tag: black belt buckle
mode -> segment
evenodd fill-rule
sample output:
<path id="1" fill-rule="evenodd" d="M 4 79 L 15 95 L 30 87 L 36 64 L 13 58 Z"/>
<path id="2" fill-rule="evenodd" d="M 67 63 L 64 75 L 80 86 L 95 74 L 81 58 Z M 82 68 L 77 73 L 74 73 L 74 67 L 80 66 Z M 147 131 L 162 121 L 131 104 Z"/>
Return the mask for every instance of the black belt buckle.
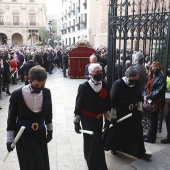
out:
<path id="1" fill-rule="evenodd" d="M 39 128 L 39 124 L 37 122 L 33 122 L 35 123 L 32 123 L 31 128 L 33 131 L 37 131 Z"/>
<path id="2" fill-rule="evenodd" d="M 98 114 L 97 117 L 97 119 L 101 119 L 103 116 L 103 114 Z"/>

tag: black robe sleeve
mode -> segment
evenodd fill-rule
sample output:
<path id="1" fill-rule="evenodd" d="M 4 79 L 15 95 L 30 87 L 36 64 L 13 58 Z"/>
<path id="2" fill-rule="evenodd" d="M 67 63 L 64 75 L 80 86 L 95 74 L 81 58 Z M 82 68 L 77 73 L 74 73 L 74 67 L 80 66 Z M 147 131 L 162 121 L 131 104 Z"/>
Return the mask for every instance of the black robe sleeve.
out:
<path id="1" fill-rule="evenodd" d="M 85 100 L 85 94 L 86 94 L 85 90 L 85 86 L 82 85 L 84 84 L 80 84 L 78 89 L 78 93 L 76 99 L 75 112 L 74 110 L 75 115 L 80 115 L 80 113 L 83 107 Z"/>
<path id="2" fill-rule="evenodd" d="M 52 123 L 52 116 L 53 118 L 52 109 L 52 104 L 51 93 L 49 89 L 45 88 L 43 91 L 43 110 L 45 113 L 45 124 L 49 124 Z"/>
<path id="3" fill-rule="evenodd" d="M 18 90 L 14 92 L 13 93 L 11 96 L 9 106 L 8 112 L 7 127 L 7 131 L 15 131 L 17 127 L 16 126 L 16 121 L 18 114 L 19 105 L 18 100 L 18 93 L 19 91 Z"/>

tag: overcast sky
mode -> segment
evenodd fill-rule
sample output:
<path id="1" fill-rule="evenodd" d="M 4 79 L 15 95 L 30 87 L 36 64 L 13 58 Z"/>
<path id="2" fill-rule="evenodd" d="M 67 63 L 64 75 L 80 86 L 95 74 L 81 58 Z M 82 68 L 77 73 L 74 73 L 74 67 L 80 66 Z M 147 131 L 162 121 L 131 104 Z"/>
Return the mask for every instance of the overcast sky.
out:
<path id="1" fill-rule="evenodd" d="M 60 5 L 59 5 L 61 0 L 44 0 L 46 1 L 47 11 L 48 14 L 57 14 L 59 9 L 60 9 Z"/>

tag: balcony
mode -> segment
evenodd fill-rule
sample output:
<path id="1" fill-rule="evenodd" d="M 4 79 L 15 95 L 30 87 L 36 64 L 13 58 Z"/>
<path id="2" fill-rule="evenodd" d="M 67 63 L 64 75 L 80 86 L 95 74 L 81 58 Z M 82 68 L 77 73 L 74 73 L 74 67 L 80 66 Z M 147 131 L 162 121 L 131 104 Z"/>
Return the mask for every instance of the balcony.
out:
<path id="1" fill-rule="evenodd" d="M 67 29 L 64 28 L 60 31 L 62 31 L 62 34 L 66 34 L 67 30 Z"/>
<path id="2" fill-rule="evenodd" d="M 82 20 L 81 23 L 82 24 L 86 24 L 86 20 Z"/>
<path id="3" fill-rule="evenodd" d="M 75 14 L 75 10 L 74 8 L 71 12 L 73 13 L 74 16 Z"/>
<path id="4" fill-rule="evenodd" d="M 79 13 L 80 11 L 80 6 L 77 6 L 77 9 Z"/>
<path id="5" fill-rule="evenodd" d="M 77 26 L 77 30 L 80 30 L 80 23 L 77 23 L 76 26 Z"/>
<path id="6" fill-rule="evenodd" d="M 39 26 L 43 26 L 37 22 L 24 22 L 26 23 L 22 22 L 0 22 L 0 25 L 5 26 L 3 27 L 16 26 L 22 27 L 20 26 L 24 27 L 28 27 L 31 26 L 29 27 L 35 26 L 35 27 Z"/>
<path id="7" fill-rule="evenodd" d="M 13 22 L 13 25 L 19 25 L 19 22 Z"/>
<path id="8" fill-rule="evenodd" d="M 84 0 L 84 2 L 82 4 L 85 6 L 87 6 L 87 0 Z"/>
<path id="9" fill-rule="evenodd" d="M 75 25 L 71 25 L 70 27 L 72 28 L 72 31 L 75 31 Z"/>
<path id="10" fill-rule="evenodd" d="M 36 26 L 36 22 L 30 22 L 30 26 Z"/>
<path id="11" fill-rule="evenodd" d="M 69 27 L 71 26 L 67 27 L 68 32 L 70 32 L 71 28 Z"/>

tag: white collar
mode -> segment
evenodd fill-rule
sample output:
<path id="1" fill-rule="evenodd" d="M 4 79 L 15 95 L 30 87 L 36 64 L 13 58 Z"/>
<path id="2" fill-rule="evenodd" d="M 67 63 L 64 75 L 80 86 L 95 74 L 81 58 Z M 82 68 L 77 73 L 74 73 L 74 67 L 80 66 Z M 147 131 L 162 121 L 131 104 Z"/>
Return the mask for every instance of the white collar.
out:
<path id="1" fill-rule="evenodd" d="M 130 85 L 128 80 L 126 76 L 125 75 L 122 79 L 125 83 L 127 86 L 132 87 L 135 85 Z"/>
<path id="2" fill-rule="evenodd" d="M 90 86 L 91 86 L 94 91 L 98 93 L 101 89 L 102 87 L 102 81 L 99 81 L 98 83 L 93 79 L 94 80 L 90 79 L 88 82 Z M 96 85 L 96 83 L 97 83 L 97 84 Z"/>

